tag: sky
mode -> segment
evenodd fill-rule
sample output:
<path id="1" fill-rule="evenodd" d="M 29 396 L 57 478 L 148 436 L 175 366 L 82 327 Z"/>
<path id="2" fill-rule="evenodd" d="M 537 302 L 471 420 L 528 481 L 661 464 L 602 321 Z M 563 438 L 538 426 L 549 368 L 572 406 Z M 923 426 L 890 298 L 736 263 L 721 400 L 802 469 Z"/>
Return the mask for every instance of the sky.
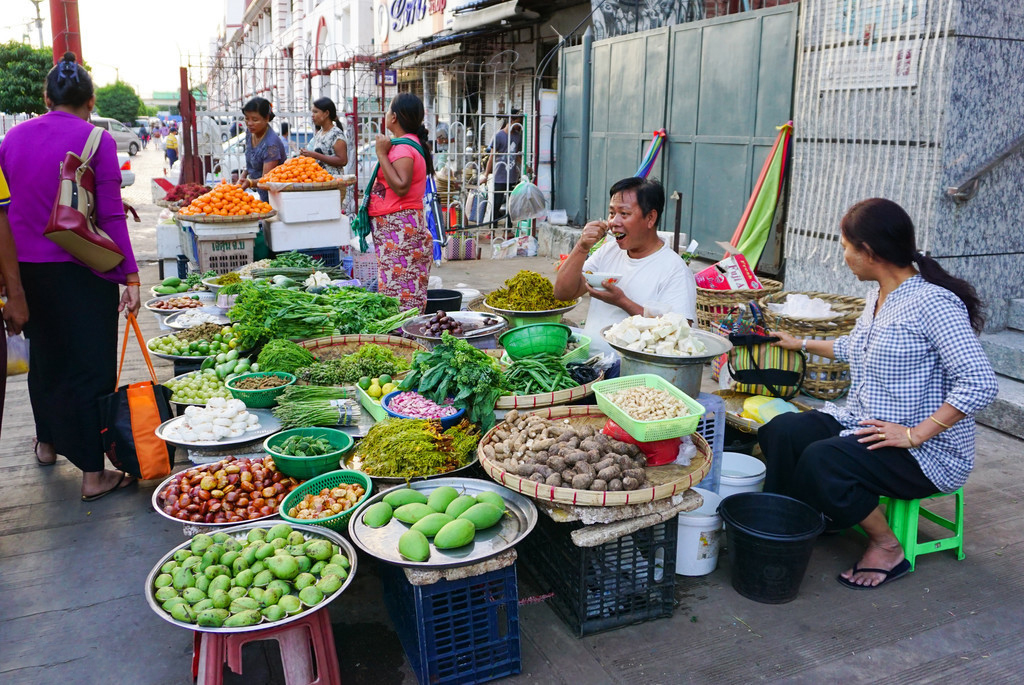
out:
<path id="1" fill-rule="evenodd" d="M 84 59 L 91 68 L 96 86 L 111 84 L 118 78 L 134 87 L 142 98 L 150 97 L 153 91 L 177 90 L 180 84 L 179 66 L 187 66 L 189 53 L 196 55 L 206 52 L 224 17 L 222 0 L 175 0 L 163 3 L 148 3 L 126 0 L 79 0 L 79 13 Z M 38 29 L 35 24 L 35 5 L 29 0 L 3 0 L 4 10 L 0 16 L 0 42 L 19 41 L 27 34 L 33 47 L 39 47 Z M 48 0 L 43 0 L 40 5 L 44 45 L 49 49 L 52 45 Z"/>

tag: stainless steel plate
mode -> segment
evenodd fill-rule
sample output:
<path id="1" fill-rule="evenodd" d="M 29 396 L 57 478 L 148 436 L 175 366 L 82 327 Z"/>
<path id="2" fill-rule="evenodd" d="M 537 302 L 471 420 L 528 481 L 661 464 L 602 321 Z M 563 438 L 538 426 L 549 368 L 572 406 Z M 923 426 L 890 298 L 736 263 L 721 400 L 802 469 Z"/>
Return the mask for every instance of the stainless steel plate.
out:
<path id="1" fill-rule="evenodd" d="M 214 323 L 221 325 L 226 325 L 230 324 L 230 320 L 226 315 L 225 309 L 211 305 L 189 310 L 182 310 L 168 315 L 163 322 L 170 328 L 176 330 L 184 330 L 189 327 L 178 323 L 179 319 L 187 312 L 192 311 L 199 311 L 210 315 L 216 317 Z"/>
<path id="2" fill-rule="evenodd" d="M 465 311 L 447 312 L 449 317 L 463 324 L 463 333 L 454 336 L 460 338 L 474 338 L 498 333 L 506 328 L 508 324 L 502 317 L 479 312 Z M 434 315 L 427 314 L 416 317 L 405 322 L 402 328 L 403 332 L 416 338 L 440 341 L 442 336 L 425 330 L 426 324 Z M 489 325 L 484 324 L 488 319 L 497 321 Z"/>
<path id="3" fill-rule="evenodd" d="M 218 633 L 240 633 L 256 631 L 284 625 L 304 617 L 311 610 L 319 610 L 342 594 L 350 584 L 355 576 L 357 568 L 357 557 L 354 547 L 338 533 L 323 527 L 289 523 L 294 530 L 301 531 L 306 538 L 326 539 L 339 546 L 350 563 L 348 575 L 340 588 L 335 592 L 327 596 L 316 606 L 278 621 L 270 622 L 265 619 L 256 625 L 237 628 L 218 628 L 204 627 L 178 621 L 162 609 L 161 604 L 154 596 L 154 582 L 162 567 L 179 550 L 190 546 L 191 540 L 185 542 L 171 550 L 155 565 L 146 578 L 145 593 L 148 604 L 158 616 L 172 624 L 192 631 Z M 264 528 L 268 529 L 278 522 L 260 522 L 254 521 L 218 531 L 223 532 L 241 541 L 245 540 L 249 530 L 253 528 Z"/>
<path id="4" fill-rule="evenodd" d="M 484 299 L 484 305 L 489 309 L 499 314 L 521 318 L 525 318 L 547 316 L 558 314 L 563 314 L 575 308 L 580 302 L 582 298 L 578 298 L 571 305 L 564 307 L 550 310 L 536 311 L 515 311 L 502 309 L 489 305 Z"/>
<path id="5" fill-rule="evenodd" d="M 161 496 L 164 491 L 179 473 L 174 473 L 162 482 L 154 491 L 151 498 L 151 502 L 157 513 L 171 521 L 187 526 L 194 526 L 202 530 L 209 528 L 218 530 L 245 525 L 240 522 L 228 523 L 218 523 L 194 522 L 176 518 L 166 513 L 163 509 L 164 502 Z M 250 519 L 244 523 L 252 523 L 276 517 L 278 513 L 276 510 L 273 514 L 255 519 Z M 198 466 L 187 469 L 181 472 L 189 471 L 199 468 Z"/>
<path id="6" fill-rule="evenodd" d="M 461 493 L 475 495 L 485 491 L 497 492 L 505 500 L 507 513 L 498 524 L 484 531 L 478 531 L 473 542 L 464 547 L 452 550 L 438 550 L 431 544 L 431 557 L 425 562 L 411 562 L 398 554 L 399 537 L 411 527 L 394 518 L 384 527 L 373 529 L 361 522 L 366 509 L 383 498 L 390 490 L 377 493 L 363 504 L 351 517 L 349 523 L 349 536 L 355 545 L 365 552 L 383 561 L 401 566 L 421 568 L 444 568 L 462 566 L 486 560 L 515 545 L 531 532 L 537 521 L 537 509 L 530 499 L 490 481 L 467 478 L 441 478 L 428 481 L 413 482 L 409 486 L 426 494 L 443 485 L 449 485 Z"/>
<path id="7" fill-rule="evenodd" d="M 169 443 L 194 448 L 207 448 L 216 449 L 227 446 L 247 443 L 262 438 L 269 436 L 282 430 L 281 422 L 274 416 L 269 409 L 254 409 L 247 409 L 247 411 L 258 416 L 261 428 L 254 431 L 247 431 L 241 436 L 237 438 L 226 438 L 221 440 L 196 442 L 186 442 L 176 439 L 170 439 L 166 433 L 167 429 L 183 421 L 186 417 L 182 416 L 171 419 L 161 424 L 155 431 L 157 437 Z"/>
<path id="8" fill-rule="evenodd" d="M 164 385 L 172 381 L 180 380 L 198 373 L 198 371 L 191 371 L 173 377 L 162 383 Z M 184 407 L 191 406 L 205 406 L 205 402 L 200 403 L 178 402 L 180 401 L 169 400 L 172 405 Z M 230 399 L 229 397 L 224 399 Z"/>
<path id="9" fill-rule="evenodd" d="M 146 309 L 157 314 L 164 315 L 168 315 L 176 312 L 185 311 L 185 309 L 166 309 L 154 308 L 150 306 L 159 301 L 164 301 L 180 297 L 190 297 L 197 296 L 200 301 L 205 303 L 204 306 L 209 305 L 214 303 L 216 299 L 212 293 L 201 291 L 191 291 L 189 292 L 158 296 L 146 301 L 144 305 Z"/>
<path id="10" fill-rule="evenodd" d="M 625 347 L 608 340 L 605 335 L 610 326 L 601 330 L 602 339 L 617 352 L 624 357 L 663 364 L 676 363 L 680 365 L 693 364 L 702 364 L 730 351 L 734 345 L 727 338 L 696 329 L 691 329 L 691 334 L 706 345 L 706 352 L 698 355 L 688 356 L 668 356 L 630 350 Z"/>

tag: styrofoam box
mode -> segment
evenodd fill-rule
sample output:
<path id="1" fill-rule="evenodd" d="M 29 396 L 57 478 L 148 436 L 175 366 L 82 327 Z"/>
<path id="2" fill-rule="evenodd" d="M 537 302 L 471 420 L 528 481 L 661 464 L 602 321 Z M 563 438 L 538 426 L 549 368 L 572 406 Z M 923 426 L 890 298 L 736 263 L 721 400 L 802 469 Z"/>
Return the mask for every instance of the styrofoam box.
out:
<path id="1" fill-rule="evenodd" d="M 157 238 L 157 255 L 159 259 L 173 259 L 181 252 L 178 234 L 179 230 L 177 224 L 159 224 L 156 226 Z"/>
<path id="2" fill-rule="evenodd" d="M 269 249 L 276 252 L 322 247 L 347 246 L 352 237 L 348 217 L 342 216 L 334 220 L 310 222 L 290 223 L 282 221 L 270 221 L 266 237 Z"/>
<path id="3" fill-rule="evenodd" d="M 269 191 L 269 201 L 271 205 L 278 213 L 277 220 L 287 223 L 316 222 L 335 220 L 341 217 L 341 203 L 340 190 L 335 190 L 285 192 L 275 191 Z"/>

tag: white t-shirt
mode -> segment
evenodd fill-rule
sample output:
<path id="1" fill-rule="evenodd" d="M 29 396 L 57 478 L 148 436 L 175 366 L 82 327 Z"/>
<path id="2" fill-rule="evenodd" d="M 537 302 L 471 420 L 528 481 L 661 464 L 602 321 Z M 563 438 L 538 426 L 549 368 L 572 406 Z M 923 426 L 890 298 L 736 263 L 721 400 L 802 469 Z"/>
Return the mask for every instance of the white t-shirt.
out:
<path id="1" fill-rule="evenodd" d="M 619 273 L 623 276 L 615 285 L 622 289 L 627 297 L 641 306 L 659 305 L 665 310 L 682 314 L 696 324 L 696 288 L 694 276 L 686 263 L 666 244 L 653 254 L 640 259 L 630 258 L 625 250 L 620 249 L 616 242 L 612 241 L 603 246 L 584 262 L 583 271 Z M 583 333 L 592 338 L 600 336 L 600 331 L 607 326 L 620 322 L 628 316 L 625 310 L 592 297 Z"/>

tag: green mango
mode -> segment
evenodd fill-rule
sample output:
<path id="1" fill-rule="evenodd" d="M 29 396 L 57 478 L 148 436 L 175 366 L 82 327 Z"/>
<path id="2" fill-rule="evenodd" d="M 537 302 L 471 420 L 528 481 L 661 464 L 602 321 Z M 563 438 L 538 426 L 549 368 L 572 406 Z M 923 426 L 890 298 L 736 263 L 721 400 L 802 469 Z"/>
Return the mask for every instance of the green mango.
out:
<path id="1" fill-rule="evenodd" d="M 296 546 L 301 545 L 305 543 L 305 538 L 300 531 L 292 531 L 286 538 L 289 545 Z"/>
<path id="2" fill-rule="evenodd" d="M 218 576 L 209 582 L 210 584 L 207 590 L 208 595 L 212 595 L 212 593 L 219 590 L 226 592 L 232 587 L 232 579 L 226 576 Z"/>
<path id="3" fill-rule="evenodd" d="M 154 286 L 152 291 L 159 295 L 177 294 L 178 291 L 176 286 L 161 286 Z"/>
<path id="4" fill-rule="evenodd" d="M 205 593 L 208 593 L 209 586 L 212 581 L 204 575 L 196 576 L 196 583 L 195 587 Z"/>
<path id="5" fill-rule="evenodd" d="M 169 574 L 179 566 L 179 562 L 172 560 L 165 563 L 161 568 L 161 573 Z"/>
<path id="6" fill-rule="evenodd" d="M 253 599 L 258 602 L 262 603 L 263 597 L 266 591 L 262 588 L 254 587 L 248 590 L 247 595 L 248 597 Z"/>
<path id="7" fill-rule="evenodd" d="M 305 553 L 305 544 L 295 545 L 290 544 L 285 546 L 284 550 L 291 556 L 296 557 L 303 556 Z"/>
<path id="8" fill-rule="evenodd" d="M 421 531 L 410 530 L 403 533 L 399 540 L 398 549 L 402 556 L 413 561 L 420 562 L 426 561 L 429 557 L 430 553 L 430 545 L 426 538 Z"/>
<path id="9" fill-rule="evenodd" d="M 223 545 L 215 542 L 214 544 L 207 548 L 208 549 L 204 552 L 204 556 L 207 554 L 211 554 L 217 563 L 221 563 L 220 559 L 226 551 Z"/>
<path id="10" fill-rule="evenodd" d="M 176 277 L 168 277 L 161 282 L 161 286 L 177 288 L 182 282 L 180 278 Z"/>
<path id="11" fill-rule="evenodd" d="M 323 599 L 323 592 L 313 584 L 303 589 L 299 593 L 299 599 L 304 604 L 311 607 L 320 603 Z"/>
<path id="12" fill-rule="evenodd" d="M 191 550 L 187 548 L 177 550 L 173 556 L 174 561 L 181 563 L 188 559 L 192 554 Z"/>
<path id="13" fill-rule="evenodd" d="M 172 575 L 172 585 L 174 589 L 179 591 L 183 590 L 187 587 L 195 587 L 195 579 L 193 574 L 189 569 L 183 568 L 178 568 Z"/>
<path id="14" fill-rule="evenodd" d="M 327 565 L 328 562 L 323 561 L 319 561 L 314 564 L 306 571 L 316 576 L 321 576 L 323 568 Z"/>
<path id="15" fill-rule="evenodd" d="M 247 596 L 247 590 L 243 587 L 233 587 L 228 590 L 228 595 L 232 601 L 239 598 Z"/>
<path id="16" fill-rule="evenodd" d="M 316 587 L 326 596 L 330 595 L 337 591 L 343 585 L 343 579 L 336 575 L 325 575 L 316 583 Z"/>
<path id="17" fill-rule="evenodd" d="M 279 523 L 272 527 L 268 532 L 266 537 L 266 541 L 271 542 L 277 539 L 282 539 L 286 541 L 289 535 L 294 532 L 291 526 L 286 523 Z"/>
<path id="18" fill-rule="evenodd" d="M 254 528 L 250 529 L 247 535 L 247 541 L 251 543 L 254 542 L 261 542 L 265 540 L 267 535 L 267 530 L 260 528 Z"/>
<path id="19" fill-rule="evenodd" d="M 274 591 L 279 593 L 282 597 L 290 592 L 292 588 L 286 580 L 274 579 L 266 588 L 267 591 Z"/>
<path id="20" fill-rule="evenodd" d="M 258 609 L 260 605 L 259 601 L 251 597 L 246 596 L 230 601 L 229 610 L 233 613 L 237 613 L 246 610 Z"/>
<path id="21" fill-rule="evenodd" d="M 450 486 L 441 486 L 431 492 L 428 498 L 427 504 L 435 511 L 443 514 L 450 503 L 459 497 L 459 492 Z"/>
<path id="22" fill-rule="evenodd" d="M 249 588 L 253 583 L 255 575 L 252 569 L 244 569 L 235 576 L 234 581 L 235 586 L 242 588 Z"/>
<path id="23" fill-rule="evenodd" d="M 257 561 L 256 556 L 260 542 L 259 542 L 246 546 L 242 551 L 242 559 L 244 559 L 249 568 Z"/>
<path id="24" fill-rule="evenodd" d="M 383 497 L 383 501 L 390 505 L 394 510 L 407 504 L 414 503 L 427 504 L 428 498 L 422 492 L 408 488 L 400 488 L 389 492 Z"/>
<path id="25" fill-rule="evenodd" d="M 313 560 L 322 561 L 329 560 L 333 553 L 332 545 L 329 541 L 323 540 L 314 540 L 305 546 L 306 556 Z"/>
<path id="26" fill-rule="evenodd" d="M 174 588 L 169 586 L 159 588 L 155 591 L 154 596 L 157 600 L 163 602 L 179 596 L 179 592 Z"/>
<path id="27" fill-rule="evenodd" d="M 191 543 L 190 548 L 193 554 L 197 555 L 201 555 L 210 547 L 215 544 L 213 538 L 209 535 L 201 533 L 193 537 Z"/>
<path id="28" fill-rule="evenodd" d="M 458 517 L 459 519 L 463 519 L 471 521 L 477 530 L 484 530 L 498 523 L 504 514 L 504 510 L 499 508 L 488 502 L 482 502 L 475 505 Z"/>
<path id="29" fill-rule="evenodd" d="M 237 576 L 244 570 L 248 569 L 251 566 L 244 556 L 237 556 L 231 564 L 232 572 L 233 576 Z"/>
<path id="30" fill-rule="evenodd" d="M 468 495 L 462 495 L 451 502 L 444 512 L 453 518 L 457 518 L 468 509 L 477 503 L 476 498 Z"/>
<path id="31" fill-rule="evenodd" d="M 162 573 L 158 575 L 154 581 L 154 586 L 157 588 L 161 588 L 166 587 L 171 585 L 172 581 L 172 576 L 168 573 Z"/>
<path id="32" fill-rule="evenodd" d="M 399 520 L 410 525 L 414 524 L 422 518 L 436 512 L 428 505 L 423 503 L 411 503 L 396 508 L 394 512 L 394 517 Z"/>
<path id="33" fill-rule="evenodd" d="M 206 594 L 202 591 L 195 587 L 188 588 L 185 588 L 180 595 L 191 605 L 195 604 L 200 601 L 206 598 Z"/>
<path id="34" fill-rule="evenodd" d="M 207 578 L 212 579 L 218 576 L 226 575 L 230 577 L 232 571 L 228 567 L 220 564 L 216 564 L 206 568 L 204 572 Z"/>
<path id="35" fill-rule="evenodd" d="M 254 574 L 258 574 L 267 568 L 264 561 L 260 561 L 258 560 L 251 565 L 250 568 Z"/>
<path id="36" fill-rule="evenodd" d="M 347 578 L 348 574 L 347 569 L 337 564 L 331 563 L 322 568 L 321 576 L 330 575 L 337 575 L 343 579 Z"/>
<path id="37" fill-rule="evenodd" d="M 218 563 L 219 563 L 228 567 L 233 567 L 234 561 L 241 557 L 240 553 L 236 551 L 227 551 L 219 558 Z"/>
<path id="38" fill-rule="evenodd" d="M 384 501 L 380 501 L 367 508 L 363 516 L 363 520 L 364 524 L 372 528 L 379 528 L 388 524 L 391 520 L 393 516 L 393 509 L 391 505 Z"/>
<path id="39" fill-rule="evenodd" d="M 350 565 L 348 558 L 344 555 L 340 553 L 336 552 L 329 561 L 329 563 L 338 565 L 345 569 L 349 569 Z"/>
<path id="40" fill-rule="evenodd" d="M 300 612 L 302 609 L 301 602 L 297 596 L 291 594 L 282 596 L 282 597 L 278 604 L 288 615 L 293 615 Z"/>
<path id="41" fill-rule="evenodd" d="M 278 605 L 271 605 L 263 609 L 261 613 L 267 620 L 273 622 L 281 620 L 287 616 L 285 609 Z"/>
<path id="42" fill-rule="evenodd" d="M 443 526 L 434 538 L 434 544 L 437 549 L 454 549 L 462 547 L 472 542 L 475 535 L 476 529 L 472 521 L 463 518 L 459 518 Z"/>
<path id="43" fill-rule="evenodd" d="M 192 605 L 193 611 L 197 613 L 213 607 L 214 606 L 212 600 L 208 598 L 206 598 Z"/>
<path id="44" fill-rule="evenodd" d="M 283 549 L 288 546 L 285 538 L 277 538 L 269 542 L 275 552 Z"/>
<path id="45" fill-rule="evenodd" d="M 226 609 L 232 601 L 227 591 L 219 589 L 211 591 L 210 598 L 214 607 L 220 609 Z"/>
<path id="46" fill-rule="evenodd" d="M 277 604 L 284 593 L 281 592 L 280 588 L 268 586 L 261 596 L 260 601 L 263 607 L 273 606 Z"/>
<path id="47" fill-rule="evenodd" d="M 254 576 L 253 584 L 258 587 L 266 587 L 274 578 L 272 571 L 267 568 Z"/>
<path id="48" fill-rule="evenodd" d="M 163 601 L 161 607 L 169 614 L 172 607 L 178 604 L 187 604 L 184 599 L 178 596 L 176 596 Z"/>
<path id="49" fill-rule="evenodd" d="M 202 561 L 202 557 L 197 555 L 191 555 L 183 561 L 180 567 L 186 569 L 199 570 Z"/>
<path id="50" fill-rule="evenodd" d="M 309 572 L 314 562 L 308 557 L 303 555 L 304 556 L 294 557 L 298 565 L 298 569 L 300 573 Z"/>
<path id="51" fill-rule="evenodd" d="M 188 623 L 194 623 L 196 615 L 192 608 L 186 603 L 182 603 L 172 606 L 170 613 L 173 618 L 178 621 Z"/>
<path id="52" fill-rule="evenodd" d="M 316 577 L 309 573 L 302 573 L 295 578 L 294 585 L 297 590 L 301 590 L 316 583 Z"/>
<path id="53" fill-rule="evenodd" d="M 504 511 L 506 507 L 505 501 L 498 493 L 491 491 L 484 491 L 476 496 L 477 502 L 484 503 L 489 503 Z"/>
<path id="54" fill-rule="evenodd" d="M 227 540 L 232 539 L 229 535 L 223 532 L 218 532 L 211 535 L 215 543 L 223 545 Z"/>
<path id="55" fill-rule="evenodd" d="M 204 572 L 209 567 L 217 564 L 217 558 L 208 551 L 203 554 L 201 562 L 199 566 L 199 570 Z"/>
<path id="56" fill-rule="evenodd" d="M 262 542 L 257 549 L 255 556 L 256 560 L 262 561 L 274 554 L 276 548 L 269 542 Z"/>
<path id="57" fill-rule="evenodd" d="M 262 616 L 259 611 L 253 610 L 245 610 L 233 614 L 223 621 L 223 627 L 245 627 L 255 625 L 260 622 Z"/>
<path id="58" fill-rule="evenodd" d="M 202 627 L 209 627 L 218 628 L 222 627 L 225 620 L 230 614 L 227 610 L 221 607 L 218 607 L 205 610 L 196 615 L 196 624 Z"/>
<path id="59" fill-rule="evenodd" d="M 285 554 L 276 554 L 265 561 L 266 565 L 275 578 L 286 580 L 293 580 L 299 573 L 299 566 L 295 558 Z"/>
<path id="60" fill-rule="evenodd" d="M 423 533 L 426 537 L 430 538 L 436 535 L 441 528 L 448 523 L 454 520 L 452 517 L 444 513 L 433 513 L 422 518 L 413 525 L 411 529 Z"/>
<path id="61" fill-rule="evenodd" d="M 235 539 L 229 537 L 223 544 L 224 548 L 226 552 L 232 552 L 230 551 L 240 552 L 243 546 L 242 543 Z M 220 563 L 224 563 L 223 561 Z"/>

